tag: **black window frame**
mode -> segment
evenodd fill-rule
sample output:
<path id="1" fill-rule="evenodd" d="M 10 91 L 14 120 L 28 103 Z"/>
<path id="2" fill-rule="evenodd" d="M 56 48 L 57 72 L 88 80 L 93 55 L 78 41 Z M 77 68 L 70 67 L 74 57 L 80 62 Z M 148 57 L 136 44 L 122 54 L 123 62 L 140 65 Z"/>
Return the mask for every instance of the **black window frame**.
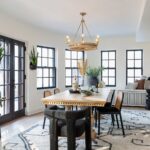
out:
<path id="1" fill-rule="evenodd" d="M 128 69 L 134 69 L 134 76 L 133 77 L 135 82 L 136 77 L 135 74 L 135 69 L 141 69 L 141 75 L 143 75 L 143 49 L 129 49 L 127 50 L 126 51 L 126 86 L 128 83 Z M 141 51 L 141 59 L 135 59 L 135 52 L 137 51 Z M 130 52 L 133 51 L 134 53 L 134 59 L 128 59 L 128 52 Z M 134 60 L 134 67 L 128 67 L 128 60 Z M 141 60 L 141 67 L 135 67 L 135 60 Z"/>
<path id="2" fill-rule="evenodd" d="M 56 52 L 54 47 L 50 47 L 46 46 L 37 45 L 37 49 L 40 48 L 41 48 L 41 56 L 38 56 L 38 58 L 41 58 L 41 66 L 38 66 L 37 64 L 37 69 L 42 69 L 42 77 L 36 77 L 38 80 L 38 78 L 42 78 L 42 86 L 41 87 L 37 87 L 38 91 L 40 89 L 47 89 L 51 88 L 49 89 L 56 88 L 56 62 L 55 64 L 56 56 Z M 53 59 L 53 67 L 46 66 L 42 66 L 42 58 L 46 58 L 49 59 L 49 58 Z M 53 57 L 50 57 L 46 56 L 48 57 L 43 57 L 42 54 L 42 48 L 51 49 L 53 52 Z M 49 86 L 48 87 L 44 87 L 43 83 L 43 79 L 45 78 L 48 78 L 49 82 Z M 47 77 L 43 77 L 43 73 L 44 75 L 43 70 L 44 69 L 47 68 L 49 71 L 49 76 Z M 54 74 L 54 77 L 51 77 L 50 75 L 50 69 L 52 69 Z M 55 81 L 53 81 L 53 86 L 50 86 L 50 78 L 51 78 Z"/>
<path id="3" fill-rule="evenodd" d="M 116 71 L 116 50 L 101 50 L 101 68 L 102 67 L 105 69 L 103 70 L 107 69 L 108 71 L 108 76 L 105 77 L 108 77 L 108 85 L 105 86 L 108 87 L 116 87 L 116 80 L 117 76 Z M 113 85 L 109 85 L 109 78 L 113 76 L 110 76 L 109 74 L 109 70 L 111 69 L 115 70 L 115 76 L 112 77 L 115 79 L 115 84 Z M 115 54 L 115 59 L 109 59 L 109 52 L 114 52 Z M 115 67 L 109 67 L 109 62 L 110 60 L 114 60 L 115 62 Z M 102 66 L 103 62 L 102 64 L 103 60 L 108 60 L 108 67 L 104 67 Z M 103 52 L 107 52 L 108 54 L 108 59 L 104 59 L 102 58 L 103 56 L 102 57 L 103 53 L 102 55 Z M 101 81 L 103 78 L 103 74 L 101 71 Z"/>
<path id="4" fill-rule="evenodd" d="M 66 67 L 66 62 L 65 62 L 65 86 L 66 88 L 71 87 L 72 85 L 69 86 L 67 85 L 66 85 L 66 78 L 67 78 L 67 76 L 66 76 L 66 69 L 71 69 L 71 76 L 68 76 L 68 77 L 71 77 L 71 85 L 73 81 L 72 79 L 73 79 L 73 71 L 72 71 L 73 69 L 77 69 L 78 72 L 78 75 L 79 75 L 79 69 L 78 66 L 77 67 Z M 84 61 L 85 60 L 85 54 L 84 51 L 76 51 L 76 52 L 82 52 L 83 53 L 83 58 L 82 59 Z M 78 61 L 78 60 L 82 60 L 77 58 L 77 59 L 72 59 L 72 57 L 70 58 L 70 63 L 72 63 L 72 60 L 77 60 Z M 69 49 L 65 49 L 65 53 L 66 53 L 66 51 L 70 51 L 71 53 L 72 54 L 72 50 L 69 50 Z M 83 86 L 84 85 L 84 78 L 82 78 L 83 80 L 82 80 L 82 85 L 79 86 Z M 79 76 L 77 76 L 77 80 L 79 81 Z M 65 61 L 66 61 L 66 57 L 65 57 Z M 72 66 L 72 64 L 69 65 Z M 72 55 L 71 56 L 72 56 Z"/>

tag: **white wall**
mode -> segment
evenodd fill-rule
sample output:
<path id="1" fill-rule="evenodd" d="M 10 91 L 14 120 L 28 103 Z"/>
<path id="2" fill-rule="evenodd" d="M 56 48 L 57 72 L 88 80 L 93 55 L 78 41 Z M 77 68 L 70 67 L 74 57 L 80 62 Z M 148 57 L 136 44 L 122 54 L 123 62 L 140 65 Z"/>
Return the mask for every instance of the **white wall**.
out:
<path id="1" fill-rule="evenodd" d="M 43 95 L 43 90 L 37 90 L 36 87 L 36 71 L 31 71 L 29 68 L 29 58 L 28 56 L 29 52 L 32 48 L 32 46 L 40 45 L 54 47 L 56 48 L 56 54 L 57 60 L 56 64 L 57 70 L 57 86 L 62 90 L 66 89 L 65 88 L 65 54 L 65 50 L 66 46 L 64 42 L 64 39 L 65 35 L 61 35 L 53 32 L 42 30 L 42 29 L 30 26 L 24 23 L 19 22 L 17 19 L 12 19 L 12 18 L 2 14 L 0 14 L 0 34 L 13 38 L 26 42 L 27 49 L 26 54 L 26 73 L 27 77 L 26 82 L 26 93 L 25 97 L 27 105 L 26 110 L 26 114 L 32 114 L 41 111 L 43 108 L 41 101 L 40 101 Z M 150 50 L 150 43 L 137 43 L 134 38 L 130 37 L 123 37 L 125 38 L 119 37 L 121 38 L 102 38 L 98 50 L 96 51 L 87 52 L 88 63 L 92 66 L 96 66 L 99 65 L 100 67 L 100 50 L 117 50 L 117 87 L 122 89 L 125 85 L 126 79 L 125 80 L 126 75 L 125 56 L 125 50 L 128 49 L 143 49 L 144 51 L 144 75 L 150 76 L 149 62 Z"/>
<path id="2" fill-rule="evenodd" d="M 150 76 L 150 67 L 149 69 L 150 63 L 150 58 L 149 60 L 150 54 L 150 42 L 148 43 L 144 43 L 136 42 L 134 37 L 120 37 L 108 38 L 104 37 L 106 38 L 101 38 L 101 42 L 97 51 L 95 51 L 87 52 L 88 64 L 91 66 L 100 66 L 101 64 L 100 56 L 101 50 L 116 50 L 116 72 L 117 78 L 116 82 L 117 88 L 124 88 L 126 84 L 126 50 L 131 49 L 143 49 L 143 57 L 144 61 L 143 66 L 143 75 Z"/>

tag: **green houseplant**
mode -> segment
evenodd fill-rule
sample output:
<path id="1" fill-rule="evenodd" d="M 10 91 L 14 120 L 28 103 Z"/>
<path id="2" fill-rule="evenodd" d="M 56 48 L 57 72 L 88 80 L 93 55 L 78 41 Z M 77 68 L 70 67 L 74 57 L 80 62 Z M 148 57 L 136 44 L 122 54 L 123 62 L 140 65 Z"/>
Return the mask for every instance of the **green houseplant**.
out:
<path id="1" fill-rule="evenodd" d="M 94 86 L 92 85 L 97 86 L 98 86 L 99 81 L 98 77 L 100 74 L 104 69 L 103 67 L 88 67 L 86 71 L 86 75 L 88 76 L 88 82 L 90 86 Z"/>
<path id="2" fill-rule="evenodd" d="M 4 48 L 0 47 L 0 63 L 4 55 Z"/>
<path id="3" fill-rule="evenodd" d="M 30 69 L 34 70 L 35 69 L 37 68 L 38 54 L 39 53 L 35 52 L 34 46 L 33 49 L 31 51 L 29 56 L 30 60 Z"/>

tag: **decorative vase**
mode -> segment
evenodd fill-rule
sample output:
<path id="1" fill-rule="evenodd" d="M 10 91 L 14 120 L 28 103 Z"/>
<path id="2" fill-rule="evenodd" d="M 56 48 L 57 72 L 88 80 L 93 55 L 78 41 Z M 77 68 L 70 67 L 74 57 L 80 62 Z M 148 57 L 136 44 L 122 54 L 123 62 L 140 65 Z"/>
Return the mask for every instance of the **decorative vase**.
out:
<path id="1" fill-rule="evenodd" d="M 98 77 L 89 77 L 88 82 L 89 80 L 89 86 L 93 86 L 97 87 L 97 86 L 99 82 L 99 81 Z"/>

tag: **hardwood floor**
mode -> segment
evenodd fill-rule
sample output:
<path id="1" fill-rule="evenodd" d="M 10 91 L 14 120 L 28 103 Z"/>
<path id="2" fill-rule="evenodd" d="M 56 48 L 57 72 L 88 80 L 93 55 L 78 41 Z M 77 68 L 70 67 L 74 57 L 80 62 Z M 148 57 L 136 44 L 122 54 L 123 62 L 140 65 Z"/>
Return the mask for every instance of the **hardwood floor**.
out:
<path id="1" fill-rule="evenodd" d="M 33 125 L 37 123 L 35 122 L 37 122 L 43 119 L 43 113 L 37 113 L 39 114 L 34 114 L 36 115 L 22 117 L 20 118 L 5 124 L 1 126 L 1 135 L 2 133 L 1 142 L 2 142 L 7 139 L 8 139 L 14 135 L 15 135 L 27 129 Z"/>

